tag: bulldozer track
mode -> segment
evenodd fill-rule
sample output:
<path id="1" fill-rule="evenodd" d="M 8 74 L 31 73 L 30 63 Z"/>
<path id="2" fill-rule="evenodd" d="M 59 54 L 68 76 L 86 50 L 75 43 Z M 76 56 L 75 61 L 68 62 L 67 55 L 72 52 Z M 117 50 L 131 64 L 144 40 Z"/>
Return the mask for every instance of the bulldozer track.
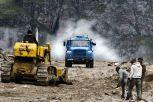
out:
<path id="1" fill-rule="evenodd" d="M 49 81 L 49 75 L 47 70 L 48 66 L 44 64 L 40 64 L 39 66 L 38 64 L 37 75 L 37 84 L 42 85 L 48 85 Z"/>
<path id="2" fill-rule="evenodd" d="M 2 65 L 2 69 L 1 72 L 2 70 L 1 77 L 1 81 L 5 83 L 9 83 L 11 78 L 10 79 L 11 71 L 11 64 L 6 62 L 5 61 Z"/>

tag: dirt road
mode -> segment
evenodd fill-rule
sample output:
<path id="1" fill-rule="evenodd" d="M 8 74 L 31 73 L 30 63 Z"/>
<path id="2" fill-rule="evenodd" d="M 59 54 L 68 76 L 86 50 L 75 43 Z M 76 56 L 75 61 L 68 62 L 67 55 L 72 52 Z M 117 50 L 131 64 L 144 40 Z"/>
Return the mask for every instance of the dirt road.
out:
<path id="1" fill-rule="evenodd" d="M 95 61 L 95 68 L 85 68 L 85 66 L 76 65 L 71 68 L 69 68 L 69 79 L 73 81 L 73 85 L 67 85 L 61 84 L 57 86 L 38 86 L 30 84 L 25 84 L 5 83 L 0 83 L 0 102 L 122 102 L 124 101 L 120 99 L 120 90 L 122 89 L 115 89 L 117 83 L 116 82 L 116 78 L 117 78 L 115 70 L 115 66 L 108 66 L 108 62 L 97 61 L 96 63 Z M 143 98 L 147 99 L 148 101 L 149 102 L 153 102 L 153 66 L 151 65 L 147 67 L 147 74 L 143 88 Z M 63 61 L 59 61 L 55 63 L 59 65 L 58 66 L 64 67 L 64 63 Z M 135 89 L 134 91 L 134 96 L 135 94 Z"/>

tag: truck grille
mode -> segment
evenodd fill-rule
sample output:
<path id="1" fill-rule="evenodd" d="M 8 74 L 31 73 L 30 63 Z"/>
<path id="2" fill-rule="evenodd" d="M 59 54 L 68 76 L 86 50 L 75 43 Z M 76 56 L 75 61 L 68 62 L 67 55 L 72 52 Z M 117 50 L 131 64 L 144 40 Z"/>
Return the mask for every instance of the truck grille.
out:
<path id="1" fill-rule="evenodd" d="M 85 57 L 86 55 L 86 50 L 74 50 L 73 52 L 73 56 L 78 58 L 79 57 Z"/>

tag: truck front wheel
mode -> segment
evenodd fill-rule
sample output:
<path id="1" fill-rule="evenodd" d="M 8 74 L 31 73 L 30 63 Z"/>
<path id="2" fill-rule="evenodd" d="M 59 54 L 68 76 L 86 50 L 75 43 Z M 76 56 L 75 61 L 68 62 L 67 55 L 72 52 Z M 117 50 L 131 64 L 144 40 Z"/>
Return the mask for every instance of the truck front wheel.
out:
<path id="1" fill-rule="evenodd" d="M 72 67 L 72 63 L 69 61 L 65 61 L 65 67 Z"/>
<path id="2" fill-rule="evenodd" d="M 95 62 L 91 61 L 87 63 L 86 62 L 86 67 L 89 68 L 93 68 L 94 64 L 94 63 Z"/>

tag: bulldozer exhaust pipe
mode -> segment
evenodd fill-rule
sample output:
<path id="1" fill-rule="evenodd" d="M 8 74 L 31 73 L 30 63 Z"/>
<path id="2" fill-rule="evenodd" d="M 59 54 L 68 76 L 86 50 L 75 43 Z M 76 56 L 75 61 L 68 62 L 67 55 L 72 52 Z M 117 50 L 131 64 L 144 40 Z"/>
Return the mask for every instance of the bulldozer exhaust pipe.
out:
<path id="1" fill-rule="evenodd" d="M 36 39 L 38 43 L 39 36 L 38 31 L 38 27 L 36 27 Z"/>

